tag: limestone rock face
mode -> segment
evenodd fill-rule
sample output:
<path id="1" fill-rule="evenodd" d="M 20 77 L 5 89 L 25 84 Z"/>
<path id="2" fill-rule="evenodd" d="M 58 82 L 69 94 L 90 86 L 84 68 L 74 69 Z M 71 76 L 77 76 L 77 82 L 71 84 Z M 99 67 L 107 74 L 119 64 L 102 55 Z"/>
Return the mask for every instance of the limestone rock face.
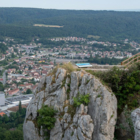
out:
<path id="1" fill-rule="evenodd" d="M 131 117 L 132 119 L 135 132 L 135 136 L 134 140 L 139 140 L 140 138 L 140 108 L 138 108 L 131 113 Z"/>
<path id="2" fill-rule="evenodd" d="M 53 106 L 58 112 L 56 116 L 56 120 L 55 127 L 51 130 L 50 135 L 50 140 L 113 140 L 114 136 L 114 127 L 116 123 L 117 113 L 117 100 L 113 93 L 109 92 L 106 87 L 102 85 L 100 81 L 93 76 L 89 74 L 84 71 L 76 71 L 69 74 L 67 72 L 65 69 L 61 69 L 59 68 L 55 75 L 50 75 L 42 78 L 42 79 L 36 90 L 32 99 L 27 109 L 26 116 L 23 127 L 24 135 L 24 140 L 44 140 L 43 133 L 40 129 L 40 133 L 36 125 L 37 111 L 39 109 L 44 105 Z M 78 107 L 73 107 L 73 98 L 80 94 L 85 95 L 90 93 L 90 101 L 87 107 L 83 103 Z"/>
<path id="3" fill-rule="evenodd" d="M 91 95 L 90 102 L 88 106 L 88 113 L 91 117 L 93 120 L 95 129 L 92 136 L 93 140 L 113 140 L 114 136 L 114 127 L 116 123 L 115 119 L 117 119 L 117 102 L 116 97 L 105 88 L 98 80 L 94 78 L 94 80 L 93 78 L 89 84 L 93 83 L 92 90 L 93 90 Z"/>

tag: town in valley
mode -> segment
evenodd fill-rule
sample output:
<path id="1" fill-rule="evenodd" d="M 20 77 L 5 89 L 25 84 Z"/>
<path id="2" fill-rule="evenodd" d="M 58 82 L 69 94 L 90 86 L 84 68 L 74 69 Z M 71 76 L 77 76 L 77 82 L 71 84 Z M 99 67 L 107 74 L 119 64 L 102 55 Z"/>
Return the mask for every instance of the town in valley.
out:
<path id="1" fill-rule="evenodd" d="M 115 43 L 108 42 L 98 41 L 92 38 L 68 37 L 64 37 L 50 38 L 46 40 L 51 44 L 46 44 L 39 39 L 41 38 L 33 38 L 31 43 L 27 44 L 22 44 L 12 38 L 5 37 L 5 39 L 0 42 L 0 46 L 1 45 L 8 48 L 5 50 L 1 50 L 0 55 L 0 92 L 1 90 L 0 97 L 0 115 L 8 114 L 13 111 L 20 101 L 27 107 L 28 104 L 32 97 L 41 78 L 49 73 L 55 66 L 60 65 L 64 63 L 70 62 L 74 64 L 84 62 L 88 62 L 92 65 L 93 64 L 102 64 L 107 65 L 119 63 L 125 59 L 130 57 L 138 52 L 140 48 L 140 44 L 136 42 L 126 39 L 119 43 Z M 110 60 L 114 60 L 111 64 Z M 103 62 L 100 60 L 104 60 Z"/>

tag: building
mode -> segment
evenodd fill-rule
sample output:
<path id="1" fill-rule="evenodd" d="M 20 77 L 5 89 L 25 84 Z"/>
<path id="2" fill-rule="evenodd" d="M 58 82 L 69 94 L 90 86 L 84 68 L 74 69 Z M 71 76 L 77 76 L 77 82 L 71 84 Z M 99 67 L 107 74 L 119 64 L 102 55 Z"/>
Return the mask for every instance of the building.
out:
<path id="1" fill-rule="evenodd" d="M 0 106 L 5 105 L 5 94 L 2 92 L 0 92 Z"/>
<path id="2" fill-rule="evenodd" d="M 89 63 L 77 63 L 76 66 L 78 66 L 80 68 L 88 67 L 92 67 L 93 66 Z"/>
<path id="3" fill-rule="evenodd" d="M 0 116 L 2 116 L 6 114 L 4 112 L 0 112 Z"/>
<path id="4" fill-rule="evenodd" d="M 8 93 L 10 96 L 15 95 L 17 95 L 19 93 L 19 89 L 17 87 L 16 89 L 8 91 Z"/>
<path id="5" fill-rule="evenodd" d="M 11 112 L 17 111 L 16 110 L 18 106 L 20 101 L 21 101 L 22 107 L 25 107 L 26 108 L 32 98 L 33 94 L 30 94 L 26 95 L 14 96 L 6 98 L 5 103 L 5 105 L 1 106 L 0 107 L 0 111 L 1 115 L 5 115 L 3 113 L 7 114 L 7 115 Z"/>
<path id="6" fill-rule="evenodd" d="M 28 46 L 22 45 L 21 48 L 24 49 L 33 49 L 37 47 L 38 46 Z"/>
<path id="7" fill-rule="evenodd" d="M 9 112 L 17 112 L 19 110 L 19 106 L 15 106 L 7 109 Z M 24 104 L 26 105 L 22 105 L 22 108 L 27 108 L 28 104 Z"/>
<path id="8" fill-rule="evenodd" d="M 27 89 L 31 89 L 33 85 L 32 83 L 28 83 L 26 84 L 22 85 L 24 84 L 18 86 L 18 88 L 22 89 L 27 88 Z"/>
<path id="9" fill-rule="evenodd" d="M 3 78 L 0 78 L 0 82 L 3 83 Z"/>

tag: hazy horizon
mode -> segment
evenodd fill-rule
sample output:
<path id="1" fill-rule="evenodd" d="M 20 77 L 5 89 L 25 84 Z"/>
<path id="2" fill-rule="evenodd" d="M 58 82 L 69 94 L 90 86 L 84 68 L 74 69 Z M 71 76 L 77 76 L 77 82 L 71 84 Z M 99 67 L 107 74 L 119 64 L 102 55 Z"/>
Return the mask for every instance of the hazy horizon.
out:
<path id="1" fill-rule="evenodd" d="M 96 11 L 129 11 L 136 12 L 140 12 L 140 9 L 63 9 L 49 8 L 45 8 L 31 7 L 1 7 L 0 5 L 0 8 L 27 8 L 40 9 L 45 9 L 58 10 L 85 10 L 89 11 L 87 10 Z"/>
<path id="2" fill-rule="evenodd" d="M 81 0 L 83 1 L 78 0 L 74 1 L 74 0 L 69 1 L 61 0 L 39 0 L 41 1 L 35 0 L 29 0 L 31 1 L 25 0 L 19 0 L 21 1 L 13 0 L 5 0 L 0 2 L 0 7 L 8 7 L 29 8 L 33 8 L 50 9 L 54 9 L 71 10 L 105 10 L 122 11 L 140 11 L 139 4 L 140 6 L 140 1 L 136 0 L 135 1 L 135 2 L 131 0 L 122 0 L 124 1 L 118 0 L 119 1 L 113 0 L 105 0 L 107 1 L 101 0 L 96 1 L 94 0 Z"/>

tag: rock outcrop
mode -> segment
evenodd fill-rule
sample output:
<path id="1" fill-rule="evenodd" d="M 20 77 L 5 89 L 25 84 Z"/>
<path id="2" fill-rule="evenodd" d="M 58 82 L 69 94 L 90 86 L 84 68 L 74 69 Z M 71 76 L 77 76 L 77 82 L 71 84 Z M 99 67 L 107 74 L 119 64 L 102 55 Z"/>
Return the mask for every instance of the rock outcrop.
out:
<path id="1" fill-rule="evenodd" d="M 68 74 L 66 70 L 59 68 L 54 75 L 49 75 L 43 78 L 38 86 L 30 103 L 28 106 L 25 119 L 23 128 L 24 134 L 24 140 L 43 140 L 43 133 L 40 129 L 40 133 L 36 125 L 37 111 L 39 109 L 44 105 L 53 106 L 58 112 L 56 116 L 56 120 L 55 127 L 51 130 L 50 135 L 50 140 L 113 140 L 114 136 L 114 128 L 116 123 L 117 113 L 117 100 L 113 93 L 110 92 L 106 87 L 101 84 L 101 82 L 92 75 L 87 73 L 83 71 L 76 71 Z M 82 104 L 78 107 L 73 107 L 73 98 L 80 94 L 83 95 L 90 94 L 90 101 L 87 107 Z"/>
<path id="2" fill-rule="evenodd" d="M 135 109 L 131 114 L 131 117 L 132 119 L 135 132 L 135 135 L 134 140 L 140 140 L 140 108 Z"/>

